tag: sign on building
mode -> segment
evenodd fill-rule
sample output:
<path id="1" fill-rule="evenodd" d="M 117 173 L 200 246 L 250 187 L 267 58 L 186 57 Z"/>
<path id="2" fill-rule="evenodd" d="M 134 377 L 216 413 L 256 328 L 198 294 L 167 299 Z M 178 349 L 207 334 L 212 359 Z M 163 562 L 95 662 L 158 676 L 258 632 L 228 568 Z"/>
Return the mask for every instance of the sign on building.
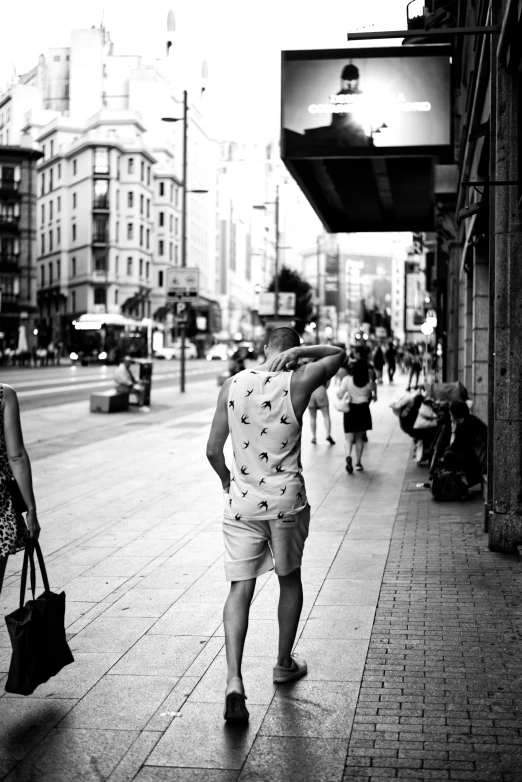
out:
<path id="1" fill-rule="evenodd" d="M 296 300 L 296 293 L 279 292 L 278 297 L 278 316 L 286 316 L 291 317 L 295 316 Z M 259 316 L 275 316 L 275 293 L 271 292 L 259 293 Z"/>

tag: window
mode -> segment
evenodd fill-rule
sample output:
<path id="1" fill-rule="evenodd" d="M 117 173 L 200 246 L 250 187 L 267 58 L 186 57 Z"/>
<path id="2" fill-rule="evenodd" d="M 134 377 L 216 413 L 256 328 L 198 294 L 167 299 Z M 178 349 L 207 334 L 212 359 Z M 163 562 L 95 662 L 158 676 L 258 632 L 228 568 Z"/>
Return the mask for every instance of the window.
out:
<path id="1" fill-rule="evenodd" d="M 143 161 L 141 161 L 140 168 L 140 180 L 143 181 L 145 180 L 145 165 Z"/>
<path id="2" fill-rule="evenodd" d="M 53 57 L 53 61 L 56 62 L 60 62 L 61 58 L 60 55 L 54 55 Z"/>
<path id="3" fill-rule="evenodd" d="M 150 218 L 150 199 L 147 199 L 146 214 L 147 218 Z"/>
<path id="4" fill-rule="evenodd" d="M 163 240 L 159 240 L 158 245 L 158 254 L 159 256 L 163 256 L 164 254 L 164 242 Z"/>
<path id="5" fill-rule="evenodd" d="M 94 305 L 106 305 L 106 290 L 103 288 L 94 288 Z"/>
<path id="6" fill-rule="evenodd" d="M 49 284 L 52 285 L 53 283 L 53 266 L 52 262 L 48 264 L 49 276 Z"/>
<path id="7" fill-rule="evenodd" d="M 108 269 L 108 262 L 107 251 L 103 248 L 95 248 L 93 251 L 93 268 L 95 272 L 106 272 Z"/>
<path id="8" fill-rule="evenodd" d="M 93 242 L 100 243 L 108 243 L 109 239 L 109 223 L 108 216 L 104 215 L 93 215 Z"/>
<path id="9" fill-rule="evenodd" d="M 50 157 L 53 157 L 54 155 L 54 142 L 52 139 L 50 142 Z"/>
<path id="10" fill-rule="evenodd" d="M 159 185 L 159 196 L 164 196 L 165 190 L 165 186 L 163 182 L 160 182 Z"/>
<path id="11" fill-rule="evenodd" d="M 109 149 L 106 147 L 96 147 L 94 153 L 94 161 L 93 172 L 97 174 L 110 174 L 109 155 Z"/>
<path id="12" fill-rule="evenodd" d="M 73 257 L 71 259 L 71 277 L 75 277 L 76 275 L 76 259 L 77 258 Z"/>
<path id="13" fill-rule="evenodd" d="M 47 148 L 45 144 L 42 145 L 43 159 L 45 159 L 47 155 Z"/>
<path id="14" fill-rule="evenodd" d="M 116 198 L 115 196 L 116 204 L 116 210 L 119 211 L 119 190 L 116 190 Z"/>
<path id="15" fill-rule="evenodd" d="M 94 180 L 93 205 L 94 209 L 109 209 L 109 181 L 105 179 L 100 179 L 98 180 Z"/>
<path id="16" fill-rule="evenodd" d="M 76 176 L 77 172 L 77 161 L 75 158 L 73 161 L 73 176 Z"/>
<path id="17" fill-rule="evenodd" d="M 159 225 L 160 227 L 164 226 L 164 218 L 165 216 L 163 211 L 160 211 L 159 214 Z"/>
<path id="18" fill-rule="evenodd" d="M 49 191 L 51 192 L 53 189 L 53 168 L 49 169 Z"/>
<path id="19" fill-rule="evenodd" d="M 134 204 L 134 196 L 133 191 L 129 191 L 127 195 L 127 204 L 128 208 L 133 208 Z"/>
<path id="20" fill-rule="evenodd" d="M 140 198 L 140 214 L 143 215 L 144 211 L 144 197 L 141 193 Z"/>
<path id="21" fill-rule="evenodd" d="M 174 261 L 177 266 L 178 264 L 179 252 L 179 248 L 177 244 L 176 244 L 174 248 Z"/>
<path id="22" fill-rule="evenodd" d="M 52 222 L 53 216 L 53 203 L 52 199 L 49 203 L 49 222 Z"/>
<path id="23" fill-rule="evenodd" d="M 127 226 L 127 238 L 128 240 L 132 240 L 134 238 L 133 223 L 128 223 Z"/>
<path id="24" fill-rule="evenodd" d="M 175 189 L 175 197 L 174 201 L 176 208 L 179 204 L 179 189 L 177 186 Z"/>
<path id="25" fill-rule="evenodd" d="M 40 195 L 43 196 L 45 192 L 45 173 L 42 173 L 41 178 L 41 182 Z"/>
<path id="26" fill-rule="evenodd" d="M 116 222 L 115 227 L 115 240 L 118 244 L 119 240 L 119 222 Z"/>
<path id="27" fill-rule="evenodd" d="M 45 235 L 43 234 L 41 234 L 41 253 L 42 255 L 45 254 Z"/>
<path id="28" fill-rule="evenodd" d="M 77 195 L 78 194 L 74 193 L 72 195 L 72 208 L 73 210 L 76 209 L 77 205 Z"/>
<path id="29" fill-rule="evenodd" d="M 172 235 L 173 232 L 174 220 L 172 213 L 169 217 L 169 231 Z"/>
<path id="30" fill-rule="evenodd" d="M 43 224 L 45 221 L 45 206 L 43 203 L 41 206 L 41 223 Z"/>
<path id="31" fill-rule="evenodd" d="M 146 248 L 149 249 L 150 249 L 150 229 L 147 229 L 146 234 Z"/>
<path id="32" fill-rule="evenodd" d="M 73 223 L 72 226 L 72 240 L 73 242 L 76 241 L 76 224 Z"/>
<path id="33" fill-rule="evenodd" d="M 176 217 L 175 220 L 175 237 L 178 238 L 179 236 L 179 218 Z"/>
<path id="34" fill-rule="evenodd" d="M 140 225 L 139 236 L 139 241 L 140 247 L 142 247 L 144 243 L 144 229 L 143 225 Z"/>
<path id="35" fill-rule="evenodd" d="M 59 195 L 57 198 L 57 212 L 60 213 L 61 211 L 61 198 Z"/>
<path id="36" fill-rule="evenodd" d="M 147 168 L 147 185 L 150 185 L 151 179 L 151 168 L 149 165 Z"/>
<path id="37" fill-rule="evenodd" d="M 58 163 L 57 170 L 57 178 L 60 179 L 61 179 L 61 163 Z"/>
<path id="38" fill-rule="evenodd" d="M 115 289 L 114 294 L 114 301 L 115 305 L 118 305 L 119 301 L 119 290 L 117 289 Z"/>
<path id="39" fill-rule="evenodd" d="M 174 186 L 172 183 L 170 186 L 170 202 L 173 203 L 174 199 Z"/>
<path id="40" fill-rule="evenodd" d="M 163 271 L 159 271 L 158 274 L 158 287 L 162 288 L 164 283 L 164 273 Z"/>
<path id="41" fill-rule="evenodd" d="M 44 287 L 45 285 L 45 267 L 43 263 L 40 268 L 41 277 L 40 281 L 41 287 Z"/>
<path id="42" fill-rule="evenodd" d="M 53 234 L 52 230 L 50 230 L 48 235 L 49 239 L 49 251 L 50 253 L 53 249 Z"/>
<path id="43" fill-rule="evenodd" d="M 134 172 L 134 157 L 133 159 L 132 157 L 128 159 L 128 167 L 127 165 L 128 174 L 133 174 Z"/>
<path id="44" fill-rule="evenodd" d="M 172 261 L 173 259 L 173 244 L 171 241 L 169 244 L 169 260 Z"/>
<path id="45" fill-rule="evenodd" d="M 143 259 L 140 259 L 139 264 L 139 276 L 142 277 L 143 275 Z"/>
<path id="46" fill-rule="evenodd" d="M 119 274 L 119 256 L 116 256 L 115 259 L 115 275 L 118 276 Z"/>
<path id="47" fill-rule="evenodd" d="M 132 276 L 133 270 L 133 261 L 132 257 L 128 257 L 127 260 L 127 276 Z"/>
<path id="48" fill-rule="evenodd" d="M 61 243 L 61 230 L 59 226 L 58 226 L 56 230 L 57 231 L 56 238 L 57 245 L 58 247 Z"/>
<path id="49" fill-rule="evenodd" d="M 148 261 L 146 264 L 146 279 L 148 280 L 150 277 L 150 264 Z"/>
<path id="50" fill-rule="evenodd" d="M 74 313 L 76 310 L 76 292 L 73 291 L 71 294 L 71 311 Z"/>
<path id="51" fill-rule="evenodd" d="M 60 260 L 57 260 L 56 263 L 57 275 L 57 279 L 59 282 L 61 275 L 61 265 Z"/>

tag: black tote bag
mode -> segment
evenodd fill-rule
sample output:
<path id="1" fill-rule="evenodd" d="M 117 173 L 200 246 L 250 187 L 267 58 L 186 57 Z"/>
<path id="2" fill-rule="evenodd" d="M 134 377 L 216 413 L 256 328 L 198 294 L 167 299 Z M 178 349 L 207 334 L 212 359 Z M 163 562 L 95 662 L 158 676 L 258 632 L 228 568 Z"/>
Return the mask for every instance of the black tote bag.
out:
<path id="1" fill-rule="evenodd" d="M 12 654 L 9 672 L 5 687 L 7 692 L 25 695 L 31 694 L 37 686 L 45 682 L 74 660 L 66 640 L 64 624 L 65 608 L 65 592 L 58 594 L 51 592 L 41 550 L 37 541 L 30 541 L 25 550 L 21 581 L 20 600 L 19 608 L 5 617 L 12 647 Z M 39 597 L 35 598 L 35 577 L 34 551 L 36 551 L 45 591 Z M 26 588 L 28 564 L 30 567 L 30 579 L 33 599 L 24 603 Z"/>

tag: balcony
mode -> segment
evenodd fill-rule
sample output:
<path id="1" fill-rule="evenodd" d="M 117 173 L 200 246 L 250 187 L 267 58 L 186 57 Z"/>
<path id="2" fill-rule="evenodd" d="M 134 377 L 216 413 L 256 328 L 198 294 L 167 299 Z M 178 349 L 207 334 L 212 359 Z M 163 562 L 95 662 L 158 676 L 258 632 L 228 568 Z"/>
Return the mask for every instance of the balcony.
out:
<path id="1" fill-rule="evenodd" d="M 13 215 L 4 215 L 0 214 L 0 232 L 4 233 L 15 233 L 19 232 L 19 225 L 20 217 Z"/>
<path id="2" fill-rule="evenodd" d="M 12 179 L 0 178 L 0 197 L 4 197 L 7 196 L 11 197 L 19 194 L 19 182 Z"/>
<path id="3" fill-rule="evenodd" d="M 93 211 L 104 212 L 108 212 L 110 209 L 109 199 L 108 195 L 103 197 L 98 197 L 93 199 L 93 205 L 92 207 Z"/>
<path id="4" fill-rule="evenodd" d="M 108 231 L 93 231 L 92 244 L 95 245 L 109 245 L 109 235 Z"/>
<path id="5" fill-rule="evenodd" d="M 19 255 L 17 254 L 5 253 L 0 255 L 0 273 L 5 272 L 10 273 L 18 271 L 19 267 Z"/>

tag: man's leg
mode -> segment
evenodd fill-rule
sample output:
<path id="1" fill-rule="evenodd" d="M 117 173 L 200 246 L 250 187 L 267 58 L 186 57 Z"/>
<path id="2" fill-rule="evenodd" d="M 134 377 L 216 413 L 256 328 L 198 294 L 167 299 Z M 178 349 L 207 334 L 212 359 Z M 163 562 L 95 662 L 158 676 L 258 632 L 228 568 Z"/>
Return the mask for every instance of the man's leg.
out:
<path id="1" fill-rule="evenodd" d="M 227 684 L 234 676 L 242 679 L 241 668 L 245 639 L 248 627 L 249 611 L 257 579 L 252 579 L 232 582 L 230 592 L 224 607 L 224 623 L 226 647 L 226 654 L 228 671 L 227 676 Z"/>
<path id="2" fill-rule="evenodd" d="M 279 643 L 277 665 L 288 668 L 292 667 L 292 661 L 291 654 L 294 644 L 303 603 L 303 594 L 301 578 L 301 569 L 298 568 L 286 576 L 279 576 L 280 592 L 278 611 L 279 633 Z"/>
<path id="3" fill-rule="evenodd" d="M 312 442 L 314 443 L 316 440 L 316 427 L 317 411 L 315 408 L 309 407 L 310 419 L 310 423 L 312 435 Z"/>
<path id="4" fill-rule="evenodd" d="M 326 406 L 322 408 L 322 412 L 324 420 L 324 424 L 327 438 L 333 445 L 334 443 L 331 437 L 331 420 L 330 415 L 329 408 L 330 407 Z"/>

